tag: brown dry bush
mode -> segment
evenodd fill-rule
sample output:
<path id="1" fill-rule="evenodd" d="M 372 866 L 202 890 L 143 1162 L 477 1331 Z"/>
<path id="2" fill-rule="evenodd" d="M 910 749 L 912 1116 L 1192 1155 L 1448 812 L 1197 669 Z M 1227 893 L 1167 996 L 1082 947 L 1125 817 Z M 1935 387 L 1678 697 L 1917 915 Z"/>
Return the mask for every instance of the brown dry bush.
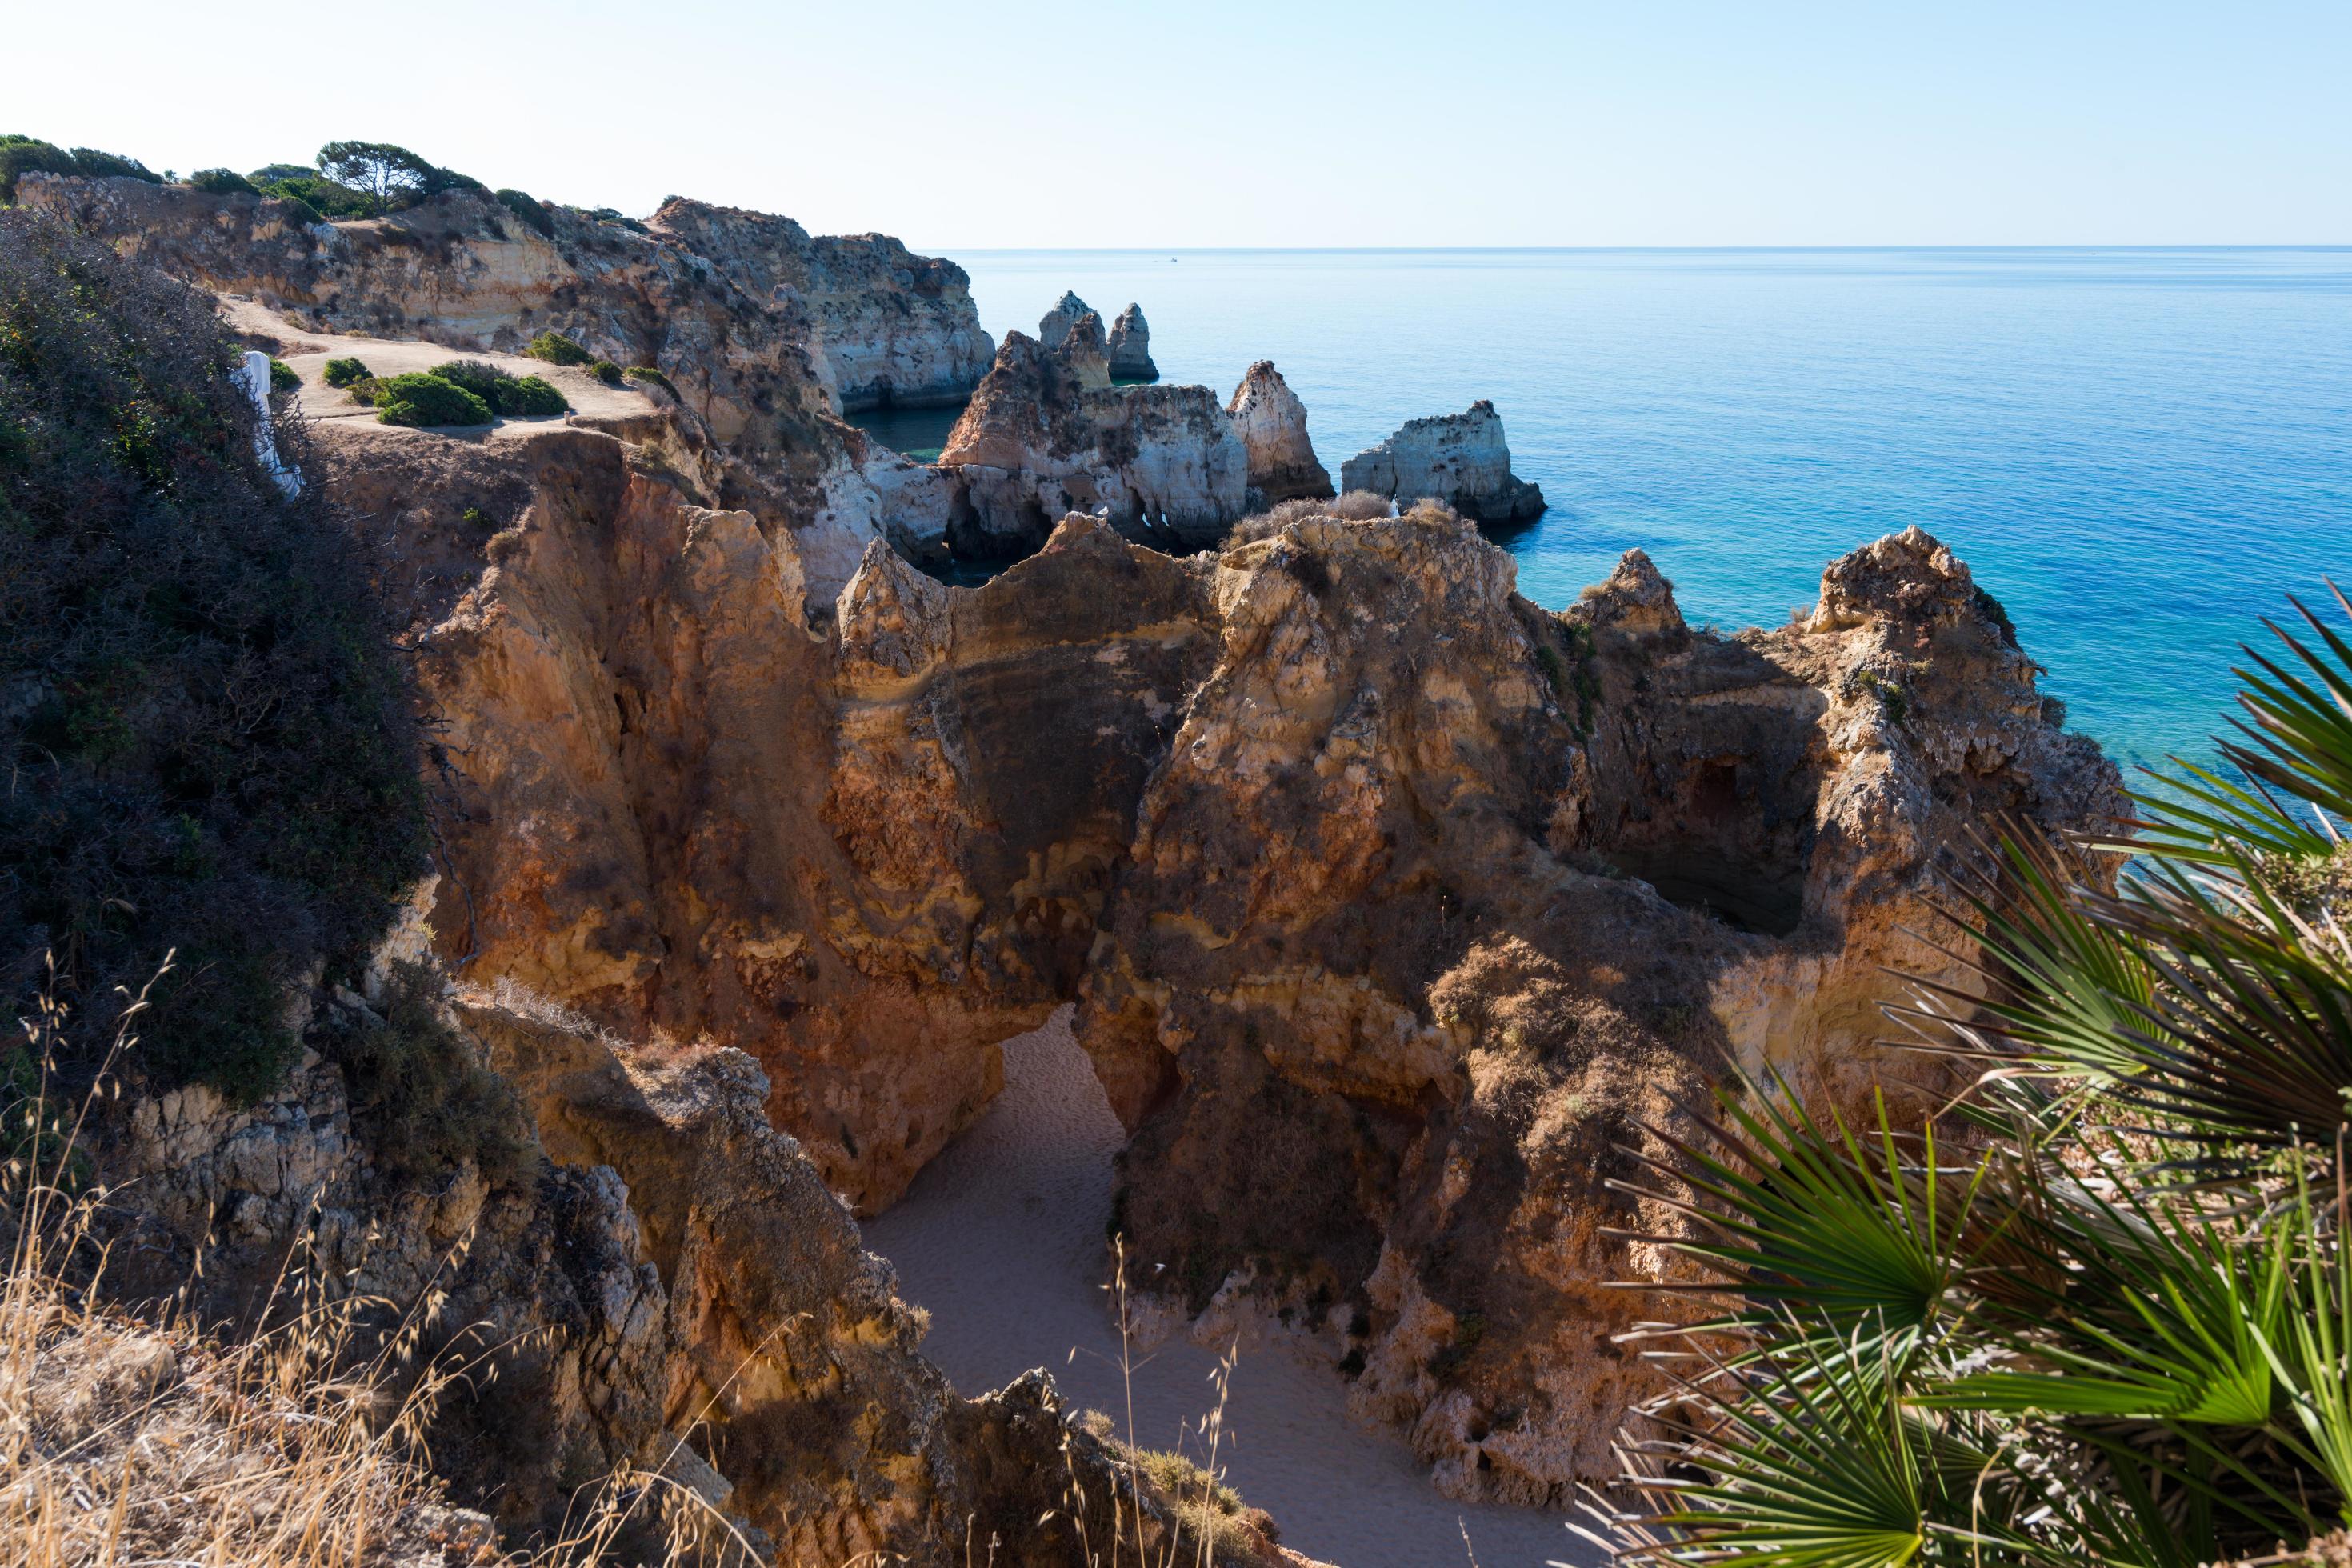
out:
<path id="1" fill-rule="evenodd" d="M 1227 549 L 1273 537 L 1290 523 L 1315 518 L 1330 518 L 1349 521 L 1368 521 L 1389 518 L 1396 510 L 1388 498 L 1359 489 L 1330 499 L 1296 499 L 1281 502 L 1265 511 L 1244 518 L 1234 525 L 1223 542 Z"/>

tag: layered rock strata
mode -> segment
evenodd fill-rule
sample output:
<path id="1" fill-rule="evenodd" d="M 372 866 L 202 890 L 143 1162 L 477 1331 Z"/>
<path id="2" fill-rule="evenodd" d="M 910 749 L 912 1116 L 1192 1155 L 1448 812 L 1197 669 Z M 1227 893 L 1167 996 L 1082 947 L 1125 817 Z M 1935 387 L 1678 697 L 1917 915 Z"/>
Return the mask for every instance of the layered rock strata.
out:
<path id="1" fill-rule="evenodd" d="M 1257 494 L 1260 507 L 1296 499 L 1327 500 L 1335 494 L 1328 473 L 1315 454 L 1307 428 L 1307 411 L 1270 360 L 1253 363 L 1227 404 L 1226 412 L 1248 456 L 1248 484 Z"/>
<path id="2" fill-rule="evenodd" d="M 949 437 L 939 464 L 961 488 L 961 510 L 950 529 L 960 552 L 1015 555 L 1037 547 L 1059 518 L 1071 510 L 1097 514 L 1129 536 L 1186 549 L 1214 542 L 1246 511 L 1249 457 L 1207 388 L 1167 385 L 1112 387 L 1099 317 L 1089 310 L 1072 322 L 1056 348 L 1009 332 L 988 375 Z"/>
<path id="3" fill-rule="evenodd" d="M 1545 510 L 1539 489 L 1513 476 L 1502 423 L 1490 401 L 1479 400 L 1463 413 L 1410 420 L 1389 438 L 1347 460 L 1342 467 L 1341 488 L 1391 497 L 1406 505 L 1423 499 L 1441 501 L 1472 519 L 1496 524 L 1530 521 Z"/>
<path id="4" fill-rule="evenodd" d="M 1109 372 L 1115 380 L 1146 382 L 1159 380 L 1159 372 L 1150 355 L 1150 329 L 1139 304 L 1131 303 L 1119 313 L 1109 331 L 1108 339 Z"/>

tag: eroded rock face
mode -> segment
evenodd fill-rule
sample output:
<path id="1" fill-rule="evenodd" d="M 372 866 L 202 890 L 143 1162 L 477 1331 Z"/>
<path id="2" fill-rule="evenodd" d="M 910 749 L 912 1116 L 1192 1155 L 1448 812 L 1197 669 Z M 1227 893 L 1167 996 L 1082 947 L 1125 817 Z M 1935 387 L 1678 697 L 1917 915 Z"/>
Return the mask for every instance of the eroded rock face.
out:
<path id="1" fill-rule="evenodd" d="M 675 237 L 755 299 L 798 301 L 813 317 L 825 360 L 819 373 L 834 387 L 841 409 L 954 405 L 968 396 L 990 365 L 994 345 L 979 322 L 964 270 L 949 260 L 916 256 L 893 237 L 877 235 L 814 237 L 788 218 L 673 198 L 656 213 L 648 226 Z"/>
<path id="2" fill-rule="evenodd" d="M 815 605 L 827 606 L 873 537 L 937 542 L 943 529 L 946 491 L 860 458 L 869 444 L 835 416 L 845 403 L 956 401 L 976 383 L 991 354 L 960 269 L 874 236 L 814 240 L 790 220 L 674 199 L 647 226 L 628 226 L 551 207 L 546 234 L 480 192 L 453 191 L 383 219 L 303 226 L 286 202 L 121 180 L 39 176 L 27 179 L 20 199 L 74 222 L 186 281 L 258 302 L 299 330 L 436 342 L 456 350 L 520 351 L 540 330 L 558 330 L 614 363 L 660 366 L 681 395 L 664 438 L 714 502 L 798 535 Z"/>
<path id="3" fill-rule="evenodd" d="M 1317 458 L 1307 431 L 1307 410 L 1269 360 L 1253 363 L 1227 405 L 1227 414 L 1248 455 L 1249 485 L 1259 493 L 1261 506 L 1293 499 L 1328 499 L 1335 494 L 1329 475 Z"/>
<path id="4" fill-rule="evenodd" d="M 1109 370 L 1114 380 L 1156 382 L 1160 374 L 1150 354 L 1150 328 L 1138 304 L 1131 303 L 1117 317 L 1108 335 Z"/>
<path id="5" fill-rule="evenodd" d="M 992 368 L 950 435 L 939 464 L 963 488 L 963 510 L 956 525 L 958 549 L 980 555 L 1022 553 L 1043 541 L 1059 517 L 1073 510 L 1101 515 L 1128 536 L 1184 549 L 1216 541 L 1247 509 L 1248 455 L 1207 388 L 1178 386 L 1112 387 L 1099 317 L 1087 310 L 1071 323 L 1058 347 L 1048 348 L 1016 332 L 1008 334 Z"/>
<path id="6" fill-rule="evenodd" d="M 1500 523 L 1529 521 L 1545 510 L 1539 489 L 1513 476 L 1501 421 L 1490 402 L 1481 399 L 1463 414 L 1409 420 L 1393 436 L 1343 463 L 1341 485 L 1346 491 L 1365 490 L 1391 498 L 1405 505 L 1423 499 L 1436 500 L 1477 521 Z"/>
<path id="7" fill-rule="evenodd" d="M 1895 967 L 1958 978 L 1919 938 L 1933 858 L 2002 812 L 2063 830 L 2120 808 L 2113 768 L 2042 721 L 2032 665 L 1950 552 L 1914 530 L 1833 563 L 1816 609 L 1791 626 L 1726 637 L 1689 628 L 1656 568 L 1640 554 L 1558 616 L 1517 598 L 1509 558 L 1442 508 L 1361 523 L 1310 514 L 1218 554 L 1176 558 L 1134 542 L 1212 542 L 1247 504 L 1252 451 L 1204 388 L 1113 388 L 1100 317 L 1080 308 L 1055 350 L 1010 333 L 934 476 L 898 471 L 832 421 L 806 363 L 720 352 L 679 407 L 467 440 L 352 423 L 320 432 L 330 483 L 370 538 L 444 734 L 427 766 L 450 802 L 434 948 L 476 986 L 510 980 L 659 1050 L 750 1052 L 770 1110 L 828 1186 L 866 1210 L 887 1204 L 998 1088 L 997 1044 L 1075 996 L 1079 1037 L 1130 1129 L 1119 1212 L 1139 1267 L 1193 1306 L 1256 1290 L 1324 1320 L 1358 1359 L 1362 1407 L 1405 1426 L 1449 1489 L 1539 1502 L 1603 1472 L 1620 1410 L 1654 1384 L 1609 1339 L 1640 1307 L 1601 1285 L 1655 1265 L 1603 1233 L 1667 1226 L 1608 1187 L 1729 1050 L 1836 1099 L 1860 1083 Z M 448 261 L 407 271 L 422 240 L 274 232 L 251 201 L 140 242 L 211 258 L 215 226 L 241 270 L 338 312 L 404 311 L 473 278 L 462 309 L 493 317 L 489 240 L 453 227 Z M 598 284 L 620 322 L 662 278 L 665 330 L 751 331 L 740 306 L 698 318 L 709 289 L 684 244 L 583 235 L 583 254 L 650 269 Z M 887 548 L 886 481 L 950 534 L 1045 548 L 979 590 L 942 588 Z M 1516 510 L 1519 494 L 1475 407 L 1416 459 L 1402 431 L 1384 460 Z M 852 1508 L 865 1537 L 880 1542 L 929 1503 Z M 635 1258 L 619 1231 L 561 1243 L 589 1258 Z M 758 408 L 760 437 L 721 438 L 718 408 Z M 667 1321 L 684 1289 L 646 1235 Z M 382 254 L 356 272 L 318 255 L 339 246 Z M 571 1047 L 541 1039 L 513 1053 L 558 1062 Z"/>
<path id="8" fill-rule="evenodd" d="M 1037 336 L 1038 342 L 1049 352 L 1060 349 L 1076 322 L 1083 317 L 1092 312 L 1092 308 L 1072 291 L 1066 290 L 1040 320 Z"/>
<path id="9" fill-rule="evenodd" d="M 452 473 L 440 494 L 510 496 L 512 524 L 477 551 L 415 504 L 434 481 L 383 452 L 353 458 L 409 502 L 390 574 L 415 594 L 421 669 L 441 712 L 460 811 L 435 921 L 439 949 L 479 977 L 509 976 L 617 1026 L 743 1047 L 768 1070 L 770 1110 L 853 1203 L 885 1205 L 998 1088 L 996 1044 L 1076 994 L 1078 1035 L 1132 1135 L 1119 1209 L 1134 1257 L 1196 1309 L 1237 1280 L 1352 1327 L 1364 1409 L 1402 1424 L 1454 1490 L 1553 1504 L 1606 1467 L 1619 1411 L 1654 1385 L 1608 1339 L 1644 1307 L 1601 1286 L 1650 1265 L 1602 1232 L 1661 1228 L 1606 1186 L 1730 1050 L 1836 1097 L 1866 1074 L 1890 965 L 1959 979 L 1920 939 L 1933 857 L 2002 811 L 2062 829 L 2116 807 L 2115 773 L 2090 745 L 2043 725 L 2032 670 L 1948 551 L 1915 530 L 1832 565 L 1810 620 L 1729 638 L 1692 630 L 1640 554 L 1560 616 L 1517 599 L 1510 557 L 1438 508 L 1363 523 L 1312 515 L 1221 555 L 1170 558 L 1085 513 L 1065 518 L 1043 551 L 977 590 L 945 588 L 872 542 L 821 637 L 807 631 L 792 537 L 690 500 L 609 437 L 566 430 L 534 437 L 513 471 Z M 1040 383 L 1065 371 L 1018 334 L 1007 345 Z M 428 452 L 461 444 L 381 432 Z"/>
<path id="10" fill-rule="evenodd" d="M 1948 552 L 1914 530 L 1832 566 L 1813 623 L 1727 639 L 1690 632 L 1654 568 L 1638 557 L 1561 618 L 1515 599 L 1510 562 L 1464 523 L 1427 511 L 1361 525 L 1311 519 L 1224 555 L 1216 568 L 1223 647 L 1139 808 L 1135 841 L 1084 987 L 1076 1027 L 1131 1128 L 1119 1207 L 1132 1253 L 1202 1306 L 1238 1278 L 1313 1316 L 1362 1314 L 1360 1406 L 1404 1426 L 1449 1490 L 1560 1505 L 1576 1479 L 1605 1474 L 1620 1411 L 1655 1385 L 1609 1337 L 1654 1307 L 1601 1287 L 1659 1265 L 1602 1233 L 1672 1228 L 1605 1184 L 1636 1173 L 1620 1146 L 1664 1156 L 1648 1128 L 1667 1127 L 1728 1047 L 1832 1095 L 1855 1088 L 1896 987 L 1881 963 L 1959 981 L 1953 964 L 1897 928 L 1934 929 L 1924 901 L 1935 854 L 1999 810 L 2063 827 L 2119 806 L 2116 773 L 2089 744 L 2042 725 L 2032 675 Z M 1899 719 L 1861 677 L 1907 649 L 1930 650 Z"/>
<path id="11" fill-rule="evenodd" d="M 918 1350 L 924 1325 L 795 1142 L 765 1121 L 766 1082 L 751 1058 L 732 1049 L 642 1052 L 511 986 L 453 995 L 446 1013 L 514 1089 L 530 1154 L 520 1170 L 487 1172 L 469 1159 L 444 1177 L 404 1175 L 380 1160 L 366 1107 L 352 1105 L 339 1069 L 313 1056 L 278 1094 L 239 1110 L 201 1089 L 124 1097 L 100 1134 L 100 1174 L 119 1188 L 110 1224 L 129 1229 L 118 1293 L 194 1291 L 186 1305 L 202 1321 L 249 1322 L 290 1275 L 334 1296 L 383 1299 L 380 1323 L 362 1315 L 361 1346 L 414 1310 L 422 1360 L 473 1363 L 475 1371 L 443 1399 L 428 1436 L 432 1464 L 460 1499 L 488 1509 L 515 1545 L 556 1531 L 621 1467 L 659 1472 L 727 1518 L 752 1559 L 719 1549 L 711 1562 L 850 1562 L 867 1556 L 950 1568 L 972 1547 L 1029 1568 L 1087 1568 L 1086 1536 L 1106 1534 L 1114 1488 L 1143 1508 L 1145 1541 L 1190 1559 L 1168 1498 L 1111 1447 L 1071 1424 L 1044 1372 L 974 1400 L 960 1397 Z M 614 1546 L 662 1561 L 669 1511 L 656 1504 Z M 1220 1563 L 1274 1563 L 1272 1543 L 1254 1534 L 1219 1554 Z M 364 1022 L 369 1002 L 347 992 L 321 1015 L 328 1027 Z M 730 1543 L 691 1509 L 679 1516 L 715 1550 Z"/>

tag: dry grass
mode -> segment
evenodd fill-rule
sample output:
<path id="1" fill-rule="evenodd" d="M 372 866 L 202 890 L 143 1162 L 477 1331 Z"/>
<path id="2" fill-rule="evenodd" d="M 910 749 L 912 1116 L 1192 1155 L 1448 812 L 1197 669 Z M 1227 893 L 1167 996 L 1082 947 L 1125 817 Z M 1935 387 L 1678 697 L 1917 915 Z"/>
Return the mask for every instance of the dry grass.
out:
<path id="1" fill-rule="evenodd" d="M 1110 1286 L 1121 1333 L 1120 1369 L 1128 1398 L 1124 1437 L 1115 1418 L 1091 1410 L 1081 1418 L 1081 1426 L 1109 1447 L 1121 1463 L 1126 1488 L 1113 1488 L 1108 1516 L 1086 1492 L 1074 1463 L 1069 1467 L 1064 1510 L 1088 1568 L 1201 1568 L 1266 1563 L 1274 1556 L 1275 1521 L 1264 1510 L 1247 1508 L 1237 1492 L 1224 1482 L 1220 1460 L 1231 1379 L 1237 1362 L 1237 1344 L 1222 1356 L 1211 1380 L 1215 1397 L 1211 1410 L 1190 1433 L 1201 1458 L 1176 1451 L 1146 1449 L 1135 1441 L 1131 1383 L 1137 1363 L 1123 1237 L 1114 1240 L 1115 1271 Z"/>
<path id="2" fill-rule="evenodd" d="M 1238 521 L 1225 536 L 1224 548 L 1231 548 L 1270 538 L 1293 522 L 1323 517 L 1349 521 L 1377 521 L 1396 515 L 1396 508 L 1389 498 L 1359 489 L 1330 499 L 1296 499 L 1280 502 L 1268 510 Z"/>
<path id="3" fill-rule="evenodd" d="M 724 1520 L 664 1477 L 621 1473 L 582 1499 L 567 1538 L 521 1556 L 502 1552 L 488 1519 L 450 1506 L 428 1466 L 427 1434 L 437 1401 L 459 1379 L 494 1380 L 496 1362 L 421 1362 L 423 1329 L 443 1304 L 437 1292 L 411 1306 L 387 1335 L 362 1326 L 386 1317 L 390 1302 L 331 1293 L 298 1256 L 281 1275 L 260 1331 L 235 1342 L 208 1336 L 178 1310 L 142 1317 L 105 1304 L 100 1192 L 80 1184 L 77 1142 L 93 1104 L 119 1089 L 108 1073 L 77 1107 L 51 1101 L 60 1013 L 51 1002 L 27 1026 L 26 1053 L 43 1070 L 5 1110 L 14 1157 L 0 1182 L 0 1217 L 10 1248 L 0 1292 L 0 1562 L 23 1567 L 422 1568 L 436 1564 L 581 1565 L 609 1559 L 608 1547 L 654 1520 L 667 1531 L 668 1564 L 740 1562 L 749 1556 Z M 128 1007 L 108 1066 L 132 1044 L 129 1026 L 147 1007 L 143 994 Z"/>

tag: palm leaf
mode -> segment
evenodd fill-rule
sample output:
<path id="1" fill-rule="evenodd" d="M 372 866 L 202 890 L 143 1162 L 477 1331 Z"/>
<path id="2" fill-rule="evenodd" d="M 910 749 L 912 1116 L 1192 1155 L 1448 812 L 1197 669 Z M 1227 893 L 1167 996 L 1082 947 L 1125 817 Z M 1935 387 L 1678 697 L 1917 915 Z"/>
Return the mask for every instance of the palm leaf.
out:
<path id="1" fill-rule="evenodd" d="M 1780 1323 L 1792 1309 L 1817 1316 L 1839 1334 L 1881 1331 L 1909 1346 L 1934 1318 L 1958 1268 L 1955 1246 L 1969 1228 L 1980 1171 L 1963 1181 L 1937 1169 L 1932 1131 L 1917 1163 L 1904 1159 L 1882 1100 L 1872 1145 L 1865 1145 L 1836 1117 L 1824 1128 L 1776 1079 L 1739 1095 L 1718 1089 L 1715 1117 L 1696 1116 L 1702 1144 L 1652 1127 L 1649 1131 L 1681 1157 L 1679 1166 L 1664 1166 L 1633 1150 L 1626 1152 L 1661 1174 L 1686 1184 L 1693 1197 L 1612 1180 L 1612 1187 L 1678 1210 L 1694 1223 L 1689 1236 L 1656 1236 L 1611 1230 L 1610 1236 L 1662 1246 L 1705 1265 L 1716 1278 L 1707 1284 L 1646 1284 L 1632 1287 L 1664 1291 L 1738 1292 L 1748 1306 L 1709 1328 Z"/>

